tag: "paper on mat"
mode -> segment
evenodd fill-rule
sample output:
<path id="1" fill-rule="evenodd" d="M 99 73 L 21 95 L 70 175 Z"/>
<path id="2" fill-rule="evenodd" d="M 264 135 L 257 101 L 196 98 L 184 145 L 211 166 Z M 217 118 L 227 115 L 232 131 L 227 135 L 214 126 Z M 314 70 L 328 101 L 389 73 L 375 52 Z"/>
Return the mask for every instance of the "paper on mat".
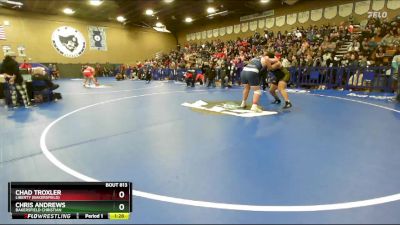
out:
<path id="1" fill-rule="evenodd" d="M 110 88 L 110 86 L 102 85 L 97 86 L 93 84 L 89 84 L 91 85 L 87 85 L 84 87 L 89 88 L 99 89 L 106 88 Z"/>
<path id="2" fill-rule="evenodd" d="M 254 117 L 265 116 L 274 115 L 278 113 L 274 111 L 265 111 L 258 113 L 254 112 L 250 110 L 242 109 L 232 109 L 232 107 L 226 107 L 227 105 L 228 104 L 216 105 L 208 108 L 207 105 L 209 105 L 208 103 L 201 100 L 200 100 L 193 103 L 187 103 L 187 102 L 180 104 L 183 106 L 202 110 L 207 111 L 219 113 L 229 115 L 248 118 Z"/>

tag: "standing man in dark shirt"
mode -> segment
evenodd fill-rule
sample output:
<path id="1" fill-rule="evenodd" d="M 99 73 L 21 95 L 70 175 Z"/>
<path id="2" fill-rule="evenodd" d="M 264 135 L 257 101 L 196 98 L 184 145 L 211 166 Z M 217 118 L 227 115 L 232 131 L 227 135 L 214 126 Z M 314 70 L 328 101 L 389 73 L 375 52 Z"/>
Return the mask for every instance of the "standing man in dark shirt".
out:
<path id="1" fill-rule="evenodd" d="M 201 68 L 203 75 L 204 73 L 204 79 L 205 77 L 204 81 L 204 85 L 205 84 L 208 82 L 207 71 L 209 70 L 210 66 L 208 62 L 206 61 L 202 64 L 202 68 Z"/>
<path id="2" fill-rule="evenodd" d="M 196 71 L 194 63 L 193 62 L 187 70 L 186 76 L 186 80 L 187 86 L 194 87 L 195 87 L 196 77 Z"/>
<path id="3" fill-rule="evenodd" d="M 221 88 L 225 88 L 228 87 L 229 75 L 229 71 L 227 71 L 226 63 L 223 63 L 221 66 L 220 77 L 221 75 Z"/>
<path id="4" fill-rule="evenodd" d="M 217 74 L 216 67 L 216 63 L 214 62 L 211 66 L 211 67 L 207 69 L 206 74 L 207 80 L 208 78 L 208 83 L 207 87 L 210 87 L 211 86 L 215 88 L 216 87 L 215 80 Z"/>
<path id="5" fill-rule="evenodd" d="M 149 84 L 151 82 L 152 78 L 152 72 L 150 67 L 149 67 L 145 69 L 145 79 L 147 84 Z"/>
<path id="6" fill-rule="evenodd" d="M 5 74 L 6 79 L 10 87 L 12 99 L 12 102 L 15 109 L 17 106 L 17 91 L 19 92 L 21 96 L 25 106 L 25 108 L 29 108 L 31 104 L 28 97 L 26 85 L 21 74 L 20 74 L 18 61 L 17 63 L 16 58 L 16 54 L 13 52 L 9 52 L 3 60 L 1 68 L 0 73 Z"/>

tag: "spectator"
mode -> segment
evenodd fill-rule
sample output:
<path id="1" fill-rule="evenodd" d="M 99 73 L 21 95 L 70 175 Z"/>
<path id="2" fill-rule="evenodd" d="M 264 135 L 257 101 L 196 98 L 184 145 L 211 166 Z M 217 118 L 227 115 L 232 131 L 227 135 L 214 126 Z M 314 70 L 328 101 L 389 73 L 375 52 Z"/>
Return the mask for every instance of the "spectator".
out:
<path id="1" fill-rule="evenodd" d="M 368 62 L 366 57 L 364 55 L 360 55 L 359 58 L 360 59 L 359 62 L 359 67 L 364 68 L 366 68 L 368 66 Z"/>
<path id="2" fill-rule="evenodd" d="M 348 66 L 352 68 L 357 68 L 359 64 L 357 57 L 355 53 L 351 53 L 350 55 L 350 59 L 348 61 Z"/>
<path id="3" fill-rule="evenodd" d="M 244 65 L 243 59 L 241 57 L 237 58 L 237 59 L 235 67 L 236 72 L 235 81 L 236 79 L 238 83 L 240 86 L 241 81 L 240 79 L 240 75 L 243 69 Z"/>
<path id="4" fill-rule="evenodd" d="M 364 56 L 365 55 L 370 55 L 370 47 L 368 43 L 369 43 L 368 39 L 366 38 L 364 38 L 361 45 L 361 50 Z"/>
<path id="5" fill-rule="evenodd" d="M 375 63 L 377 66 L 381 66 L 383 63 L 383 59 L 385 55 L 385 51 L 382 46 L 379 46 L 377 50 L 376 49 L 375 58 Z"/>
<path id="6" fill-rule="evenodd" d="M 293 55 L 291 61 L 291 66 L 294 67 L 298 67 L 299 65 L 299 63 L 297 59 L 296 55 Z"/>
<path id="7" fill-rule="evenodd" d="M 227 70 L 225 62 L 223 65 L 222 63 L 221 69 L 221 73 L 220 71 L 221 77 L 221 87 L 223 88 L 228 87 L 229 77 L 228 71 Z"/>
<path id="8" fill-rule="evenodd" d="M 321 52 L 318 52 L 316 57 L 314 57 L 314 61 L 312 66 L 314 67 L 318 67 L 322 66 L 322 61 L 323 61 L 321 56 Z"/>
<path id="9" fill-rule="evenodd" d="M 398 100 L 400 103 L 400 87 L 399 80 L 400 74 L 399 76 L 400 64 L 400 51 L 398 50 L 397 50 L 394 57 L 393 56 L 392 65 L 392 71 L 394 83 L 393 86 L 394 90 L 396 90 L 397 88 L 396 95 L 397 102 Z"/>
<path id="10" fill-rule="evenodd" d="M 47 86 L 43 87 L 37 87 L 33 86 L 33 90 L 36 91 L 41 91 L 47 88 L 51 90 L 55 90 L 55 89 L 59 88 L 59 86 L 58 84 L 54 84 L 49 78 L 50 77 L 46 76 L 46 72 L 45 68 L 41 67 L 36 67 L 32 69 L 32 80 L 40 80 L 45 82 Z"/>
<path id="11" fill-rule="evenodd" d="M 330 52 L 326 51 L 323 55 L 322 59 L 322 63 L 321 65 L 325 67 L 331 67 L 332 65 L 332 60 L 333 62 L 332 55 Z"/>
<path id="12" fill-rule="evenodd" d="M 359 52 L 360 50 L 360 44 L 357 40 L 353 40 L 353 41 L 348 50 L 348 51 L 355 52 Z"/>
<path id="13" fill-rule="evenodd" d="M 211 87 L 216 87 L 215 81 L 216 75 L 216 65 L 214 62 L 209 69 L 206 71 L 206 75 L 208 82 L 207 88 L 208 87 L 213 86 Z"/>
<path id="14" fill-rule="evenodd" d="M 22 76 L 20 73 L 19 69 L 19 65 L 16 60 L 16 54 L 13 52 L 8 52 L 8 53 L 3 60 L 0 72 L 1 74 L 5 74 L 6 80 L 10 88 L 11 92 L 12 103 L 14 108 L 17 108 L 18 106 L 17 92 L 21 95 L 25 108 L 29 108 L 31 105 L 28 95 L 25 81 L 24 81 Z"/>
<path id="15" fill-rule="evenodd" d="M 150 68 L 146 68 L 145 70 L 144 68 L 145 79 L 147 84 L 149 84 L 151 82 L 152 78 L 152 73 Z"/>
<path id="16" fill-rule="evenodd" d="M 96 72 L 96 76 L 99 77 L 100 76 L 104 76 L 104 69 L 105 68 L 101 67 L 101 65 L 97 63 L 95 68 Z"/>
<path id="17" fill-rule="evenodd" d="M 132 78 L 133 74 L 133 70 L 132 66 L 128 65 L 127 64 L 126 69 L 125 79 Z"/>
<path id="18" fill-rule="evenodd" d="M 60 75 L 58 70 L 56 64 L 51 64 L 50 63 L 49 68 L 51 72 L 50 71 L 50 76 L 51 78 L 56 80 L 60 78 Z"/>
<path id="19" fill-rule="evenodd" d="M 115 77 L 115 78 L 117 81 L 121 81 L 124 80 L 124 75 L 120 73 L 117 73 Z"/>
<path id="20" fill-rule="evenodd" d="M 193 64 L 190 66 L 188 66 L 187 71 L 185 75 L 185 80 L 188 87 L 190 86 L 191 87 L 195 87 L 195 85 L 196 79 L 195 81 L 196 76 L 195 72 L 196 72 Z"/>
<path id="21" fill-rule="evenodd" d="M 381 44 L 384 46 L 389 46 L 391 47 L 395 45 L 395 44 L 399 44 L 399 38 L 400 37 L 396 36 L 397 30 L 393 29 L 391 29 L 388 34 L 383 37 L 381 41 Z"/>

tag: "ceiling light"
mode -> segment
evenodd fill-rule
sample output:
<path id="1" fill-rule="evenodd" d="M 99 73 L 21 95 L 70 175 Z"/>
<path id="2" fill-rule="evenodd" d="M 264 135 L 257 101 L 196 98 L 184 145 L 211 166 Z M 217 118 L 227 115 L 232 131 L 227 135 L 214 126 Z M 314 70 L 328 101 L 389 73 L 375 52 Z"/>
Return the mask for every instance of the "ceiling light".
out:
<path id="1" fill-rule="evenodd" d="M 269 3 L 271 1 L 269 0 L 260 0 L 260 2 L 264 4 L 265 3 Z"/>
<path id="2" fill-rule="evenodd" d="M 185 22 L 190 23 L 194 20 L 190 17 L 186 17 L 188 18 L 185 18 Z"/>
<path id="3" fill-rule="evenodd" d="M 165 3 L 171 3 L 175 0 L 164 0 Z"/>
<path id="4" fill-rule="evenodd" d="M 116 21 L 123 22 L 127 19 L 126 18 L 122 16 L 118 16 L 116 19 L 118 20 Z"/>
<path id="5" fill-rule="evenodd" d="M 207 10 L 208 13 L 215 13 L 216 11 L 216 9 L 212 7 L 209 7 Z"/>
<path id="6" fill-rule="evenodd" d="M 97 6 L 101 5 L 103 2 L 102 0 L 91 0 L 89 1 L 90 5 Z"/>
<path id="7" fill-rule="evenodd" d="M 150 9 L 147 9 L 145 12 L 146 15 L 150 15 L 150 16 L 154 14 L 154 11 Z"/>
<path id="8" fill-rule="evenodd" d="M 164 26 L 161 22 L 157 22 L 156 25 L 156 27 L 163 27 Z"/>
<path id="9" fill-rule="evenodd" d="M 63 11 L 65 14 L 70 15 L 74 14 L 76 12 L 70 8 L 65 8 Z"/>

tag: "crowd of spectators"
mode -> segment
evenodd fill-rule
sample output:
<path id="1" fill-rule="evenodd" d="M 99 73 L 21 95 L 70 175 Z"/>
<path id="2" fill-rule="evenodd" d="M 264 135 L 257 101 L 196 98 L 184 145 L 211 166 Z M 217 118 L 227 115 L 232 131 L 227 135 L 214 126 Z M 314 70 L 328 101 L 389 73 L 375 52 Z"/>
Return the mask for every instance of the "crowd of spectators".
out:
<path id="1" fill-rule="evenodd" d="M 215 78 L 222 81 L 226 73 L 232 84 L 236 83 L 240 84 L 240 73 L 249 59 L 260 55 L 264 51 L 273 51 L 282 60 L 284 67 L 327 67 L 350 66 L 356 67 L 379 66 L 389 66 L 394 55 L 399 54 L 400 50 L 400 21 L 384 19 L 371 18 L 364 24 L 357 24 L 351 19 L 336 25 L 327 24 L 322 26 L 296 27 L 291 30 L 279 31 L 275 33 L 269 29 L 261 33 L 256 32 L 250 37 L 227 41 L 215 40 L 196 43 L 188 43 L 168 53 L 150 60 L 146 60 L 131 66 L 122 66 L 120 72 L 124 74 L 129 73 L 130 78 L 133 75 L 138 78 L 148 70 L 158 73 L 167 69 L 169 74 L 161 77 L 175 77 L 177 69 L 194 70 L 205 75 L 205 79 L 208 80 L 207 68 L 213 68 L 215 72 Z"/>

